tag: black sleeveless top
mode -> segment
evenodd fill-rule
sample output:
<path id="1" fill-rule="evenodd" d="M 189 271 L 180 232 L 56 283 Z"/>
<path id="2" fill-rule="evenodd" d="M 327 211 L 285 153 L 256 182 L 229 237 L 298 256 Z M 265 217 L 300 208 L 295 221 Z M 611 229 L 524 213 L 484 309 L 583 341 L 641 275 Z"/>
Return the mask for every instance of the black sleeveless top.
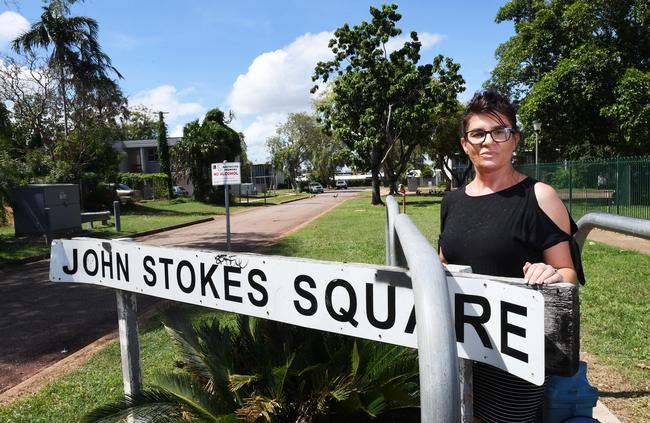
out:
<path id="1" fill-rule="evenodd" d="M 459 190 L 447 193 L 442 201 L 441 214 L 441 232 L 439 244 L 448 263 L 472 266 L 472 273 L 508 277 L 523 277 L 523 266 L 527 261 L 531 263 L 543 262 L 542 251 L 564 241 L 569 241 L 572 259 L 580 282 L 585 283 L 581 263 L 579 249 L 572 236 L 577 230 L 576 224 L 570 216 L 571 235 L 567 234 L 554 223 L 539 206 L 534 191 L 535 180 L 528 177 L 517 184 L 498 192 L 475 197 L 467 195 L 464 186 Z"/>

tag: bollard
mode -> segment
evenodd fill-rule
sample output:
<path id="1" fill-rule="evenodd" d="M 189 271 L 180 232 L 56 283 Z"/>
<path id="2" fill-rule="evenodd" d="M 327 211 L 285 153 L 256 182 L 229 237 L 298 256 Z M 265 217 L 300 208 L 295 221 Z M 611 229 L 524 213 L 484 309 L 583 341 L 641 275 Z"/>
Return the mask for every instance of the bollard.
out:
<path id="1" fill-rule="evenodd" d="M 120 211 L 120 201 L 114 201 L 113 204 L 114 214 L 115 224 L 115 228 L 116 232 L 121 232 Z"/>
<path id="2" fill-rule="evenodd" d="M 545 388 L 544 396 L 543 421 L 548 422 L 560 422 L 572 417 L 592 417 L 592 412 L 598 400 L 598 390 L 589 384 L 586 373 L 587 366 L 586 363 L 581 361 L 578 372 L 572 377 L 550 376 Z"/>
<path id="3" fill-rule="evenodd" d="M 50 246 L 52 240 L 51 225 L 51 220 L 50 222 L 51 217 L 50 214 L 51 210 L 49 207 L 45 207 L 47 208 L 44 208 L 45 220 L 45 226 L 44 230 L 45 240 L 47 246 Z"/>

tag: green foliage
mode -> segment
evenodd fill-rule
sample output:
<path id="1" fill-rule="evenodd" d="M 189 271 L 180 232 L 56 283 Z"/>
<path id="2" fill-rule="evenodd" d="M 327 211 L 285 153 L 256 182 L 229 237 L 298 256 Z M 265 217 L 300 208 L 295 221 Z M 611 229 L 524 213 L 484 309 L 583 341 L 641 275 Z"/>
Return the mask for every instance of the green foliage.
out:
<path id="1" fill-rule="evenodd" d="M 118 130 L 116 119 L 125 109 L 126 100 L 113 76 L 122 77 L 98 44 L 98 24 L 94 19 L 82 16 L 70 16 L 70 6 L 74 1 L 58 0 L 51 2 L 45 7 L 39 21 L 13 41 L 12 48 L 22 61 L 9 60 L 9 68 L 0 72 L 3 86 L 2 98 L 12 102 L 16 129 L 14 146 L 20 150 L 22 158 L 37 149 L 44 149 L 49 158 L 47 180 L 59 182 L 79 181 L 87 171 L 108 176 L 117 166 L 117 155 L 110 145 Z M 28 68 L 35 81 L 26 81 L 20 69 Z"/>
<path id="2" fill-rule="evenodd" d="M 127 111 L 124 119 L 119 126 L 118 132 L 115 136 L 116 139 L 125 140 L 134 140 L 151 139 L 156 138 L 158 131 L 158 123 L 152 119 L 152 111 L 144 107 L 139 107 Z"/>
<path id="3" fill-rule="evenodd" d="M 650 71 L 644 71 L 634 68 L 628 68 L 615 89 L 616 101 L 615 103 L 603 109 L 603 115 L 614 119 L 620 132 L 629 146 L 635 151 L 648 151 L 647 144 L 650 139 Z"/>
<path id="4" fill-rule="evenodd" d="M 324 133 L 322 126 L 318 123 L 316 117 L 302 112 L 289 114 L 286 122 L 277 128 L 276 135 L 268 138 L 266 144 L 271 156 L 275 168 L 281 170 L 287 174 L 291 185 L 296 189 L 296 180 L 306 169 L 310 174 L 310 179 L 319 181 L 326 185 L 333 179 L 336 167 L 344 164 L 348 156 L 348 151 L 342 143 Z"/>
<path id="5" fill-rule="evenodd" d="M 0 175 L 3 175 L 0 179 L 0 225 L 3 225 L 7 223 L 6 207 L 11 205 L 11 189 L 15 186 L 25 183 L 28 173 L 27 167 L 23 163 L 12 158 L 6 151 L 0 150 Z"/>
<path id="6" fill-rule="evenodd" d="M 211 164 L 224 161 L 232 161 L 241 154 L 243 141 L 239 134 L 227 125 L 224 119 L 224 113 L 216 108 L 207 112 L 202 124 L 197 120 L 184 125 L 182 140 L 172 148 L 172 155 L 176 174 L 188 177 L 192 181 L 194 188 L 194 197 L 200 201 L 218 202 L 222 200 L 223 195 L 219 196 L 218 191 L 213 188 L 211 180 Z"/>
<path id="7" fill-rule="evenodd" d="M 148 174 L 138 173 L 117 173 L 117 182 L 127 184 L 131 189 L 144 190 L 145 187 L 152 187 L 155 198 L 168 198 L 167 175 L 160 173 L 152 173 Z"/>
<path id="8" fill-rule="evenodd" d="M 424 178 L 432 178 L 433 176 L 433 168 L 430 166 L 426 164 L 425 163 L 422 167 L 421 172 L 422 170 L 421 176 Z"/>
<path id="9" fill-rule="evenodd" d="M 404 171 L 416 146 L 433 134 L 438 116 L 444 116 L 455 101 L 456 95 L 464 89 L 464 79 L 458 74 L 459 66 L 450 59 L 439 55 L 434 59 L 432 64 L 419 65 L 421 44 L 416 32 L 411 32 L 409 39 L 401 48 L 389 53 L 387 49 L 387 43 L 402 32 L 396 25 L 401 18 L 396 5 L 384 5 L 379 9 L 371 7 L 372 20 L 352 27 L 347 24 L 337 29 L 329 45 L 336 58 L 330 61 L 318 63 L 312 80 L 332 81 L 330 85 L 334 99 L 328 107 L 321 107 L 320 111 L 326 127 L 353 152 L 358 166 L 371 170 L 373 178 L 373 204 L 382 203 L 379 194 L 379 172 L 382 165 L 393 181 Z"/>
<path id="10" fill-rule="evenodd" d="M 157 133 L 157 141 L 158 147 L 157 152 L 160 165 L 160 173 L 167 175 L 166 176 L 167 196 L 170 200 L 173 197 L 172 192 L 172 184 L 171 167 L 169 146 L 167 142 L 167 127 L 163 118 L 163 112 L 159 112 L 159 119 Z"/>
<path id="11" fill-rule="evenodd" d="M 415 350 L 296 327 L 268 320 L 259 320 L 239 314 L 234 328 L 215 320 L 193 325 L 171 313 L 165 323 L 182 356 L 178 364 L 183 373 L 168 373 L 157 376 L 155 385 L 138 395 L 98 408 L 85 417 L 85 422 L 116 421 L 131 412 L 134 416 L 154 420 L 171 416 L 184 421 L 196 419 L 215 421 L 250 421 L 281 422 L 290 421 L 313 422 L 324 416 L 335 416 L 337 421 L 368 421 L 391 411 L 409 407 L 415 409 L 418 403 L 418 368 Z"/>
<path id="12" fill-rule="evenodd" d="M 647 135 L 649 71 L 650 67 L 650 15 L 647 0 L 597 0 L 593 1 L 575 0 L 533 1 L 512 0 L 502 7 L 497 16 L 497 22 L 514 21 L 516 35 L 498 47 L 496 55 L 499 61 L 486 85 L 496 87 L 509 94 L 521 104 L 519 112 L 525 128 L 532 128 L 532 122 L 537 119 L 543 123 L 540 157 L 546 161 L 562 158 L 576 159 L 603 157 L 614 154 L 626 155 L 647 154 L 650 148 L 642 137 Z"/>

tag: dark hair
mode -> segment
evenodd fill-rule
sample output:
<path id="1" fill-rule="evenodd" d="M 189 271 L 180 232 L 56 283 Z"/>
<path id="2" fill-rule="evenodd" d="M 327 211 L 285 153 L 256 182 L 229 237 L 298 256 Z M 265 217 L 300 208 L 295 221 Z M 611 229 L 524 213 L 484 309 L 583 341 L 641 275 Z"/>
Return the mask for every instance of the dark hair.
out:
<path id="1" fill-rule="evenodd" d="M 487 89 L 482 91 L 477 91 L 466 107 L 461 120 L 460 129 L 460 137 L 464 137 L 469 119 L 472 115 L 481 114 L 487 114 L 492 116 L 498 121 L 503 124 L 500 114 L 507 118 L 515 131 L 518 132 L 516 116 L 516 110 L 512 103 L 504 96 L 494 89 Z"/>

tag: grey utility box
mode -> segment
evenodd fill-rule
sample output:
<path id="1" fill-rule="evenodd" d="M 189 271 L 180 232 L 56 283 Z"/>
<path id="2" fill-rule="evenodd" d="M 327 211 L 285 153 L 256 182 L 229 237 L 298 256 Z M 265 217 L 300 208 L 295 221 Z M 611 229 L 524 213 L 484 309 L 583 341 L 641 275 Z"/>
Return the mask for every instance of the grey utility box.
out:
<path id="1" fill-rule="evenodd" d="M 57 236 L 70 234 L 81 230 L 81 216 L 79 186 L 75 184 L 33 184 L 25 186 L 17 187 L 12 190 L 12 196 L 14 207 L 14 223 L 16 236 L 31 235 L 40 235 Z"/>

